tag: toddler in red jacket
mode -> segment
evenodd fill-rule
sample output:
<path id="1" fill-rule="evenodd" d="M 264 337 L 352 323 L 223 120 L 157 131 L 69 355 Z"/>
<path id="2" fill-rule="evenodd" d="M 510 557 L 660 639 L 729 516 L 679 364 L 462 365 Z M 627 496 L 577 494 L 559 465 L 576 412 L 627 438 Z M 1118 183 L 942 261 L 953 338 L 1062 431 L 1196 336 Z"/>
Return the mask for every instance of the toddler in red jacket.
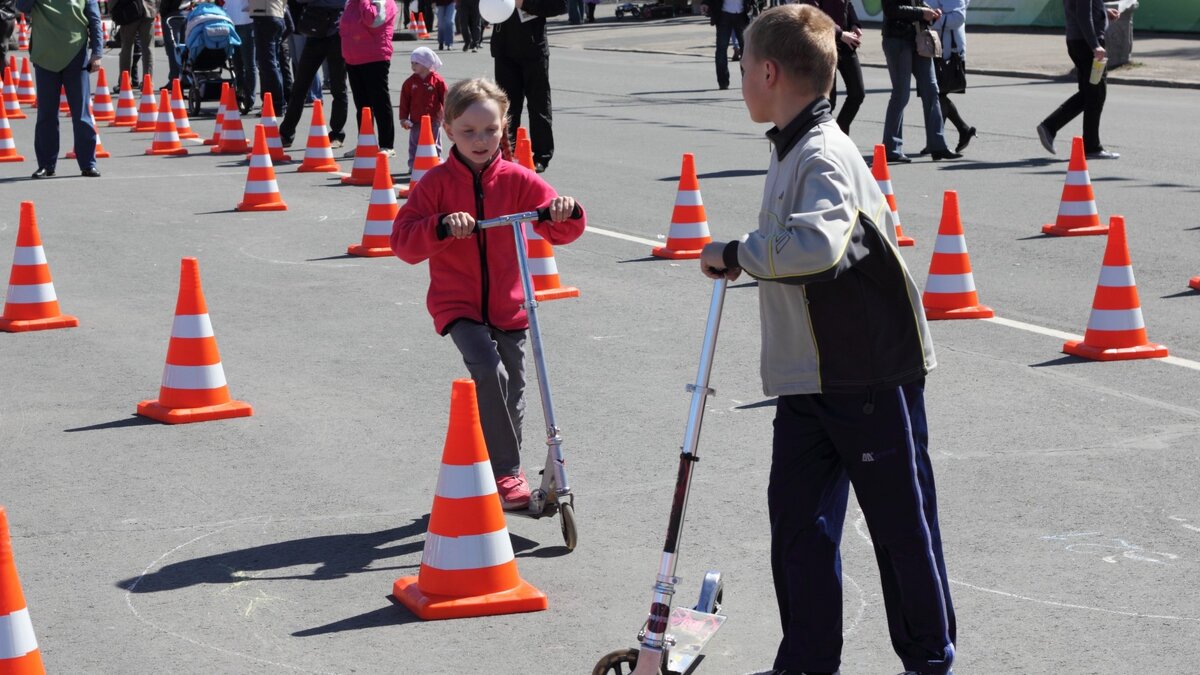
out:
<path id="1" fill-rule="evenodd" d="M 440 134 L 447 91 L 446 82 L 436 70 L 442 66 L 440 58 L 433 51 L 426 47 L 419 47 L 413 51 L 410 58 L 413 74 L 402 84 L 398 113 L 401 126 L 409 131 L 408 167 L 411 174 L 415 155 L 419 142 L 420 122 L 422 115 L 429 115 L 431 120 L 431 129 L 439 158 L 442 150 Z"/>
<path id="2" fill-rule="evenodd" d="M 585 214 L 573 198 L 559 195 L 535 173 L 501 156 L 500 143 L 507 127 L 508 97 L 495 83 L 485 78 L 457 82 L 447 94 L 445 131 L 453 145 L 446 161 L 429 170 L 415 186 L 395 220 L 390 242 L 395 255 L 413 265 L 428 260 L 430 280 L 426 303 L 437 331 L 453 339 L 476 386 L 481 423 L 503 508 L 510 511 L 528 506 L 530 491 L 520 460 L 521 431 L 525 406 L 524 345 L 528 326 L 514 234 L 509 226 L 476 231 L 475 221 L 548 207 L 551 220 L 532 224 L 535 231 L 554 246 L 577 240 L 585 228 Z"/>

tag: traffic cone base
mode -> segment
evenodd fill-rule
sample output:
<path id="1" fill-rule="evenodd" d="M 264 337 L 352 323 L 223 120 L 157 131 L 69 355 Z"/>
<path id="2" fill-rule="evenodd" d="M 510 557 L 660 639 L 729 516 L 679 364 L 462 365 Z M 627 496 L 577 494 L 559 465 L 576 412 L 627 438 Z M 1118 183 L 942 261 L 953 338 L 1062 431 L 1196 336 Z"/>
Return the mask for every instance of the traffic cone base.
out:
<path id="1" fill-rule="evenodd" d="M 1200 290 L 1200 276 L 1190 278 L 1189 285 L 1190 287 L 1197 290 Z"/>
<path id="2" fill-rule="evenodd" d="M 1064 344 L 1062 351 L 1067 354 L 1098 361 L 1107 361 L 1130 360 L 1153 358 L 1169 357 L 1168 348 L 1162 345 L 1151 343 L 1135 347 L 1115 348 L 1102 348 L 1086 344 L 1082 341 L 1069 341 Z"/>
<path id="3" fill-rule="evenodd" d="M 994 317 L 994 310 L 988 306 L 982 305 L 976 305 L 967 307 L 952 309 L 934 309 L 926 307 L 925 310 L 926 318 L 930 320 L 978 319 Z"/>
<path id="4" fill-rule="evenodd" d="M 359 243 L 348 247 L 347 250 L 348 254 L 361 257 L 383 257 L 390 256 L 394 254 L 391 248 L 371 247 L 365 247 Z"/>
<path id="5" fill-rule="evenodd" d="M 37 319 L 9 319 L 0 317 L 0 331 L 12 333 L 78 327 L 80 323 L 76 317 L 68 315 L 61 315 L 56 317 Z"/>
<path id="6" fill-rule="evenodd" d="M 157 399 L 138 402 L 137 407 L 137 414 L 167 424 L 180 424 L 252 416 L 253 410 L 250 404 L 236 400 L 216 405 L 192 408 L 170 408 L 163 406 Z"/>
<path id="7" fill-rule="evenodd" d="M 435 620 L 542 611 L 548 609 L 548 600 L 544 594 L 522 579 L 516 588 L 483 596 L 460 598 L 422 593 L 417 584 L 418 576 L 398 578 L 393 584 L 393 596 L 423 620 Z"/>
<path id="8" fill-rule="evenodd" d="M 1078 236 L 1101 235 L 1106 235 L 1110 228 L 1106 225 L 1071 228 L 1062 228 L 1054 224 L 1045 224 L 1042 228 L 1043 234 L 1058 236 Z"/>
<path id="9" fill-rule="evenodd" d="M 580 293 L 578 289 L 574 287 L 562 287 L 554 289 L 535 291 L 535 299 L 540 302 L 543 301 L 579 297 Z"/>

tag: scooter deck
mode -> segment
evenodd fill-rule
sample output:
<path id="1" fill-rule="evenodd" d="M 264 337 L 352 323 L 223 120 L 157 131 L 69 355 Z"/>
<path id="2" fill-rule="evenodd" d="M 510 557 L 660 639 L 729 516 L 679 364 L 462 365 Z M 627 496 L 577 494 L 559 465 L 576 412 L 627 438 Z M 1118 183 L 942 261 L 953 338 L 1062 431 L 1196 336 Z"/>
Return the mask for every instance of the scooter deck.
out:
<path id="1" fill-rule="evenodd" d="M 704 658 L 701 653 L 706 644 L 722 626 L 727 617 L 723 615 L 707 613 L 684 607 L 673 607 L 668 623 L 667 636 L 675 642 L 670 648 L 666 666 L 669 673 L 681 675 L 685 675 Z"/>

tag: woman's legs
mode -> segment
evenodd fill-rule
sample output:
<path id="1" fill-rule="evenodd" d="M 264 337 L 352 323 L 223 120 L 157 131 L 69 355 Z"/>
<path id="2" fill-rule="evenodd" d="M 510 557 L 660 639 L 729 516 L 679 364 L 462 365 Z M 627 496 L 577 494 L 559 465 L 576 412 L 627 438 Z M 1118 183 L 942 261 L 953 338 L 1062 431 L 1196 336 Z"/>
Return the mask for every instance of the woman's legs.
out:
<path id="1" fill-rule="evenodd" d="M 919 56 L 913 54 L 913 74 L 917 79 L 918 94 L 923 106 L 927 148 L 933 153 L 949 151 L 944 135 L 944 121 L 939 100 L 939 94 L 932 59 Z"/>
<path id="2" fill-rule="evenodd" d="M 446 5 L 440 5 L 437 7 L 438 35 L 439 47 L 444 45 L 447 49 L 453 46 L 455 19 L 456 7 L 454 3 L 450 3 Z"/>
<path id="3" fill-rule="evenodd" d="M 865 98 L 865 90 L 861 66 L 856 51 L 848 49 L 839 49 L 838 55 L 837 68 L 846 90 L 846 97 L 841 110 L 837 116 L 837 123 L 844 133 L 849 134 L 850 126 L 857 114 Z"/>
<path id="4" fill-rule="evenodd" d="M 911 41 L 900 38 L 884 37 L 882 44 L 886 62 L 892 86 L 892 90 L 886 112 L 882 141 L 889 155 L 894 156 L 903 154 L 903 124 L 904 110 L 909 100 L 914 54 L 914 47 Z"/>

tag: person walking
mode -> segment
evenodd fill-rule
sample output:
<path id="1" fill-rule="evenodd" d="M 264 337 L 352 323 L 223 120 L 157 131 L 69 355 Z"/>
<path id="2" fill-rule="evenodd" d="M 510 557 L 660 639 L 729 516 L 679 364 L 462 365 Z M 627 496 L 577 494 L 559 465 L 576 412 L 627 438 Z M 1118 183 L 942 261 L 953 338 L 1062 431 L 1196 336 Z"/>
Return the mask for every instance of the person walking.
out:
<path id="1" fill-rule="evenodd" d="M 520 126 L 523 106 L 527 103 L 529 114 L 529 131 L 535 168 L 538 173 L 545 171 L 554 154 L 551 93 L 549 74 L 550 56 L 545 22 L 548 17 L 560 15 L 566 11 L 566 0 L 516 0 L 514 13 L 506 20 L 493 26 L 491 41 L 491 54 L 494 60 L 496 82 L 505 92 L 509 100 L 509 146 L 515 148 L 516 129 Z"/>
<path id="2" fill-rule="evenodd" d="M 951 60 L 952 55 L 957 55 L 965 65 L 965 27 L 966 11 L 970 0 L 929 0 L 930 7 L 941 12 L 941 16 L 932 25 L 933 30 L 938 33 L 942 44 L 943 53 L 941 62 L 935 65 L 935 69 L 939 74 L 945 71 Z M 944 119 L 952 122 L 959 134 L 959 139 L 954 152 L 961 153 L 967 148 L 972 138 L 977 135 L 977 130 L 963 119 L 957 107 L 949 97 L 950 92 L 946 90 L 939 77 L 939 102 Z"/>
<path id="3" fill-rule="evenodd" d="M 16 9 L 29 16 L 33 27 L 29 52 L 33 64 L 37 99 L 37 114 L 34 143 L 38 167 L 31 177 L 39 179 L 55 176 L 60 143 L 59 134 L 59 91 L 65 88 L 73 129 L 76 160 L 84 177 L 100 177 L 96 164 L 96 138 L 95 123 L 90 110 L 90 73 L 99 69 L 103 51 L 100 11 L 97 0 L 16 0 Z"/>
<path id="4" fill-rule="evenodd" d="M 853 4 L 850 0 L 808 0 L 808 3 L 818 7 L 834 21 L 837 44 L 837 70 L 841 77 L 846 90 L 846 98 L 836 120 L 840 129 L 848 135 L 852 123 L 865 99 L 865 89 L 861 65 L 857 53 L 862 37 L 862 28 Z M 829 96 L 831 109 L 837 110 L 837 85 L 836 77 Z"/>
<path id="5" fill-rule="evenodd" d="M 456 10 L 456 0 L 435 0 L 437 15 L 437 33 L 439 46 L 439 50 L 452 49 L 456 24 L 455 18 Z"/>
<path id="6" fill-rule="evenodd" d="M 928 6 L 921 0 L 916 0 L 915 4 L 901 4 L 903 0 L 883 0 L 884 22 L 882 29 L 882 44 L 892 89 L 885 117 L 883 139 L 889 163 L 907 163 L 912 161 L 903 151 L 903 130 L 904 110 L 910 98 L 911 79 L 915 76 L 924 114 L 926 147 L 934 161 L 960 158 L 961 154 L 949 150 L 944 137 L 944 122 L 940 106 L 937 83 L 932 59 L 918 54 L 916 47 L 916 27 L 926 28 L 940 17 L 940 12 Z"/>
<path id="7" fill-rule="evenodd" d="M 159 9 L 163 31 L 163 45 L 167 60 L 168 68 L 167 82 L 160 89 L 165 88 L 170 89 L 172 80 L 180 77 L 181 68 L 178 54 L 175 48 L 175 34 L 171 27 L 170 18 L 175 17 L 183 17 L 185 13 L 182 8 L 182 0 L 162 0 Z"/>
<path id="8" fill-rule="evenodd" d="M 393 27 L 398 12 L 395 0 L 347 0 L 339 25 L 343 56 L 356 109 L 356 121 L 361 122 L 363 108 L 369 107 L 372 113 L 380 149 L 394 157 L 395 124 L 389 89 L 389 74 L 393 48 L 392 41 Z"/>
<path id="9" fill-rule="evenodd" d="M 278 109 L 285 101 L 283 70 L 281 66 L 280 50 L 285 28 L 285 0 L 248 0 L 249 15 L 254 25 L 254 35 L 255 51 L 261 94 L 271 93 L 276 107 L 276 113 L 282 112 Z"/>
<path id="10" fill-rule="evenodd" d="M 242 109 L 247 111 L 252 108 L 257 88 L 258 79 L 254 24 L 249 12 L 249 0 L 224 0 L 224 8 L 235 28 L 241 43 L 235 50 L 234 58 L 234 68 L 238 81 L 240 91 L 237 93 Z"/>
<path id="11" fill-rule="evenodd" d="M 482 43 L 482 19 L 479 8 L 480 0 L 457 0 L 457 18 L 459 25 L 459 30 L 463 43 L 463 51 L 477 52 Z"/>
<path id="12" fill-rule="evenodd" d="M 1103 0 L 1063 0 L 1066 29 L 1066 41 L 1068 54 L 1075 67 L 1078 91 L 1068 99 L 1038 125 L 1037 132 L 1043 146 L 1050 154 L 1055 154 L 1054 142 L 1056 134 L 1079 114 L 1083 113 L 1083 138 L 1086 157 L 1090 159 L 1118 159 L 1119 153 L 1107 151 L 1100 141 L 1099 130 L 1101 116 L 1106 98 L 1107 72 L 1102 73 L 1094 85 L 1090 79 L 1094 61 L 1106 61 L 1105 32 L 1109 20 L 1114 20 L 1120 15 L 1116 9 L 1106 9 Z"/>
<path id="13" fill-rule="evenodd" d="M 119 24 L 120 28 L 119 33 L 120 38 L 119 71 L 130 71 L 133 64 L 133 53 L 136 40 L 144 74 L 153 76 L 153 33 L 154 17 L 159 11 L 158 0 L 127 0 L 131 2 L 139 2 L 143 5 L 144 17 L 125 24 Z M 138 84 L 134 82 L 135 89 Z"/>
<path id="14" fill-rule="evenodd" d="M 285 148 L 292 144 L 303 110 L 305 99 L 314 93 L 312 85 L 318 84 L 318 73 L 324 63 L 329 69 L 327 80 L 333 98 L 330 112 L 328 137 L 333 148 L 341 148 L 345 137 L 344 129 L 348 110 L 346 87 L 346 66 L 342 53 L 342 44 L 339 30 L 345 7 L 343 0 L 299 0 L 300 16 L 297 26 L 297 34 L 304 37 L 303 48 L 296 59 L 297 66 L 292 90 L 280 126 L 281 141 Z M 320 99 L 320 90 L 316 89 L 315 96 Z"/>
<path id="15" fill-rule="evenodd" d="M 7 54 L 9 42 L 16 29 L 17 23 L 17 14 L 14 0 L 0 0 L 0 62 L 7 63 Z"/>
<path id="16" fill-rule="evenodd" d="M 710 25 L 716 26 L 716 43 L 715 62 L 718 87 L 722 90 L 729 89 L 730 77 L 728 65 L 728 50 L 731 36 L 735 37 L 739 48 L 744 42 L 744 31 L 748 23 L 753 0 L 703 0 L 700 11 L 709 17 Z"/>

